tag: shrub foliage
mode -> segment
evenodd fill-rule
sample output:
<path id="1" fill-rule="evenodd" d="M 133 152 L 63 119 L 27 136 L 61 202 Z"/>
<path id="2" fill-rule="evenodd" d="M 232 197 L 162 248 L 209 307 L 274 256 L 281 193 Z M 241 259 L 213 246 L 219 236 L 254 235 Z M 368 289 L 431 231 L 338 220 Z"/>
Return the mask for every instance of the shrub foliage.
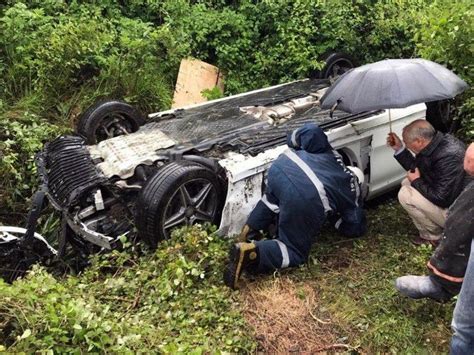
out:
<path id="1" fill-rule="evenodd" d="M 232 293 L 221 281 L 223 262 L 226 256 L 227 242 L 200 227 L 177 231 L 172 239 L 160 244 L 156 252 L 138 256 L 131 249 L 95 257 L 86 272 L 79 277 L 70 276 L 65 280 L 59 281 L 41 268 L 35 268 L 26 279 L 17 281 L 11 286 L 0 281 L 0 321 L 2 325 L 0 344 L 6 345 L 13 352 L 50 351 L 61 353 L 111 352 L 116 353 L 154 353 L 158 351 L 165 353 L 210 353 L 218 349 L 224 352 L 250 352 L 254 347 L 253 334 L 246 329 L 244 321 L 234 305 Z"/>
<path id="2" fill-rule="evenodd" d="M 339 0 L 330 1 L 310 0 L 287 1 L 169 0 L 162 1 L 134 0 L 126 3 L 104 0 L 83 2 L 60 0 L 10 0 L 0 7 L 0 124 L 4 132 L 0 154 L 7 159 L 1 165 L 0 178 L 6 182 L 1 195 L 0 207 L 21 206 L 34 188 L 32 158 L 41 141 L 73 127 L 77 114 L 98 98 L 111 97 L 124 99 L 148 112 L 168 108 L 180 60 L 190 55 L 217 65 L 226 72 L 226 90 L 229 94 L 305 77 L 322 66 L 324 57 L 332 51 L 342 51 L 350 54 L 360 63 L 389 58 L 420 56 L 437 61 L 456 71 L 472 86 L 473 82 L 472 47 L 472 26 L 464 25 L 472 22 L 473 12 L 469 1 L 400 0 L 395 2 L 359 0 L 350 2 Z M 472 116 L 472 90 L 465 94 L 459 114 L 463 120 L 467 139 L 472 139 L 474 127 Z M 12 130 L 10 126 L 21 117 L 27 117 L 31 125 L 22 123 Z M 46 129 L 29 129 L 35 125 Z"/>
<path id="3" fill-rule="evenodd" d="M 79 112 L 98 98 L 110 97 L 124 99 L 148 112 L 169 108 L 180 59 L 192 56 L 219 66 L 226 74 L 226 93 L 230 94 L 305 77 L 323 65 L 324 56 L 334 51 L 349 52 L 360 64 L 382 59 L 420 56 L 446 65 L 473 86 L 473 12 L 470 0 L 399 0 L 390 2 L 379 0 L 330 1 L 312 0 L 195 0 L 133 0 L 127 1 L 7 0 L 0 3 L 0 216 L 2 222 L 19 222 L 26 211 L 28 199 L 36 187 L 34 157 L 44 141 L 71 130 Z M 252 346 L 237 329 L 241 320 L 223 311 L 230 308 L 230 301 L 221 297 L 211 255 L 200 255 L 204 262 L 198 262 L 186 249 L 190 244 L 185 240 L 179 245 L 164 244 L 155 255 L 139 259 L 119 254 L 95 260 L 95 264 L 82 279 L 71 277 L 61 283 L 37 268 L 28 280 L 19 282 L 12 287 L 1 285 L 2 341 L 16 351 L 27 351 L 32 348 L 62 351 L 135 351 L 158 346 L 165 352 L 190 349 L 195 346 L 211 353 L 214 346 L 231 351 L 249 350 Z M 463 122 L 465 140 L 474 139 L 473 93 L 471 89 L 459 98 L 457 115 Z M 205 236 L 206 244 L 200 246 L 210 254 L 217 242 Z M 235 333 L 222 344 L 217 342 L 217 335 Z M 100 273 L 107 268 L 114 270 L 114 275 Z M 235 320 L 236 328 L 228 328 Z"/>

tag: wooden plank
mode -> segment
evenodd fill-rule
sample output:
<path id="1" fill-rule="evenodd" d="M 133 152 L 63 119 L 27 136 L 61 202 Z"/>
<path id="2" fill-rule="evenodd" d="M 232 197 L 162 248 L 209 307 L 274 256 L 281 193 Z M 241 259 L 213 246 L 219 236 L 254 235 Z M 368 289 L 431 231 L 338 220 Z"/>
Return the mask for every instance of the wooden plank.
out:
<path id="1" fill-rule="evenodd" d="M 183 59 L 181 62 L 175 89 L 174 94 L 172 108 L 177 108 L 207 101 L 205 97 L 202 96 L 201 92 L 206 89 L 212 89 L 217 86 L 223 93 L 224 85 L 223 76 L 218 67 L 212 65 L 196 59 L 188 58 L 190 59 Z"/>

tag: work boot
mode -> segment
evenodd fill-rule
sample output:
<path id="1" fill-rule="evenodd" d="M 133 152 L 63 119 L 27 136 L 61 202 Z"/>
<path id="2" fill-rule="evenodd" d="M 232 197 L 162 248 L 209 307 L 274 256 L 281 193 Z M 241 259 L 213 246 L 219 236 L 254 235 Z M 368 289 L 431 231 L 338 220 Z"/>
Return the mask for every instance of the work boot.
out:
<path id="1" fill-rule="evenodd" d="M 237 238 L 237 242 L 245 242 L 247 241 L 247 237 L 250 231 L 251 230 L 249 225 L 247 224 L 245 224 L 241 231 L 241 232 Z"/>
<path id="2" fill-rule="evenodd" d="M 229 262 L 226 267 L 224 273 L 224 283 L 229 287 L 235 290 L 237 287 L 237 283 L 242 273 L 242 271 L 252 265 L 256 265 L 258 262 L 258 250 L 257 246 L 253 243 L 235 243 L 231 248 L 229 255 Z"/>
<path id="3" fill-rule="evenodd" d="M 430 298 L 434 300 L 442 302 L 449 300 L 452 296 L 446 291 L 438 284 L 432 280 L 429 276 L 419 276 L 408 275 L 397 278 L 395 284 L 396 289 L 402 294 L 413 299 Z"/>
<path id="4" fill-rule="evenodd" d="M 247 224 L 245 224 L 236 240 L 238 242 L 249 242 L 261 240 L 264 238 L 263 234 L 259 231 L 253 229 Z"/>

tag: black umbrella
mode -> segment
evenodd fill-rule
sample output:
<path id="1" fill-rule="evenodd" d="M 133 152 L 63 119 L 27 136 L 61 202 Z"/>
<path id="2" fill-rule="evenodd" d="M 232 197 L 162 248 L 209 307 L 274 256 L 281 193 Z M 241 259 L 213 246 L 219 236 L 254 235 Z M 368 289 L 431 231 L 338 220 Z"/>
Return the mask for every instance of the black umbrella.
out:
<path id="1" fill-rule="evenodd" d="M 341 76 L 326 92 L 321 99 L 321 108 L 333 108 L 336 104 L 338 109 L 352 113 L 374 110 L 406 107 L 414 104 L 452 98 L 465 90 L 468 86 L 463 80 L 445 67 L 431 61 L 418 59 L 389 59 L 369 64 L 352 69 Z"/>

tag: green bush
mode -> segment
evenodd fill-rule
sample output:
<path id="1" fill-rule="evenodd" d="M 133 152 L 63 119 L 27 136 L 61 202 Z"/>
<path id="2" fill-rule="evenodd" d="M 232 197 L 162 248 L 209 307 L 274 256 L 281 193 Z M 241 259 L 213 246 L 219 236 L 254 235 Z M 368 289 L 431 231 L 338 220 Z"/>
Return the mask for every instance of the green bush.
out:
<path id="1" fill-rule="evenodd" d="M 471 40 L 474 36 L 474 26 L 472 26 L 474 19 L 474 12 L 471 1 L 464 1 L 452 2 L 442 1 L 440 2 L 435 2 L 428 7 L 427 16 L 423 17 L 420 28 L 415 37 L 418 54 L 424 58 L 429 59 L 446 66 L 455 72 L 469 84 L 470 88 L 458 100 L 460 107 L 458 115 L 463 122 L 463 133 L 466 139 L 472 141 L 474 140 L 474 63 L 472 59 L 474 55 L 474 47 Z"/>
<path id="2" fill-rule="evenodd" d="M 104 17 L 104 8 L 97 5 L 79 5 L 75 3 L 54 7 L 37 8 L 34 1 L 30 8 L 22 3 L 17 3 L 5 11 L 0 21 L 0 30 L 4 35 L 0 37 L 0 45 L 3 50 L 6 89 L 4 95 L 12 105 L 18 97 L 29 95 L 33 90 L 41 93 L 42 102 L 54 108 L 61 102 L 67 101 L 79 91 L 87 93 L 85 102 L 89 102 L 101 96 L 113 96 L 127 99 L 145 108 L 155 109 L 168 107 L 171 101 L 170 94 L 181 58 L 189 53 L 187 44 L 174 39 L 167 26 L 156 27 L 139 19 L 132 19 L 120 16 L 120 12 L 111 10 Z"/>
<path id="3" fill-rule="evenodd" d="M 416 47 L 415 46 L 414 36 L 419 26 L 425 12 L 424 8 L 429 1 L 419 0 L 399 0 L 395 2 L 379 1 L 357 1 L 354 7 L 354 11 L 358 12 L 359 20 L 356 24 L 356 30 L 358 34 L 358 38 L 363 39 L 358 41 L 356 51 L 359 55 L 361 62 L 372 62 L 389 58 L 409 58 L 414 56 Z"/>
<path id="4" fill-rule="evenodd" d="M 327 1 L 312 0 L 242 1 L 211 0 L 207 1 L 169 0 L 161 1 L 133 0 L 124 5 L 120 2 L 105 0 L 80 2 L 60 0 L 9 0 L 0 9 L 0 122 L 5 127 L 27 112 L 58 128 L 50 127 L 54 132 L 71 130 L 79 113 L 98 98 L 114 97 L 124 99 L 138 106 L 145 112 L 156 111 L 169 107 L 180 60 L 190 55 L 217 65 L 225 72 L 226 94 L 235 93 L 305 77 L 323 65 L 322 58 L 331 51 L 341 51 L 351 54 L 361 63 L 387 58 L 421 56 L 444 64 L 460 75 L 472 86 L 473 82 L 472 47 L 471 42 L 473 27 L 464 25 L 471 23 L 473 12 L 468 1 L 399 0 L 395 2 L 358 0 L 350 2 L 341 0 Z M 20 175 L 30 185 L 34 172 L 31 164 L 22 164 L 24 159 L 9 160 L 13 163 L 3 164 L 6 187 L 0 198 L 19 201 L 11 195 L 24 197 L 29 190 L 25 190 L 20 194 L 11 190 Z M 473 139 L 474 132 L 472 89 L 459 99 L 458 117 L 463 120 L 465 139 Z M 27 136 L 38 142 L 53 135 L 33 129 Z M 24 151 L 33 152 L 28 148 L 20 148 Z"/>
<path id="5" fill-rule="evenodd" d="M 92 264 L 81 277 L 69 276 L 64 280 L 56 279 L 41 268 L 35 268 L 26 279 L 17 281 L 11 286 L 0 281 L 0 325 L 1 329 L 0 342 L 11 352 L 51 351 L 55 353 L 116 352 L 172 353 L 181 352 L 207 353 L 219 351 L 228 352 L 249 352 L 254 349 L 253 334 L 246 329 L 243 318 L 234 307 L 231 291 L 221 283 L 222 269 L 228 245 L 227 241 L 199 227 L 176 232 L 171 240 L 160 244 L 156 252 L 138 257 L 130 250 L 95 257 Z"/>
<path id="6" fill-rule="evenodd" d="M 61 129 L 32 113 L 26 111 L 22 112 L 10 112 L 0 116 L 0 180 L 2 184 L 0 192 L 0 207 L 2 211 L 13 213 L 25 213 L 25 203 L 33 193 L 37 186 L 36 168 L 34 162 L 35 153 L 41 149 L 44 142 L 52 139 L 60 133 Z"/>
<path id="7" fill-rule="evenodd" d="M 51 24 L 52 18 L 45 15 L 42 9 L 29 10 L 23 3 L 18 3 L 5 11 L 0 21 L 0 45 L 3 64 L 5 69 L 2 74 L 4 84 L 2 95 L 9 104 L 13 104 L 19 99 L 31 93 L 37 79 L 35 64 L 36 52 L 43 40 L 51 29 Z"/>
<path id="8" fill-rule="evenodd" d="M 98 98 L 109 97 L 124 99 L 138 106 L 147 112 L 168 108 L 170 104 L 173 84 L 181 58 L 188 54 L 188 44 L 177 40 L 167 26 L 156 27 L 139 19 L 124 18 L 116 6 L 105 11 L 105 4 L 84 5 L 51 0 L 23 2 L 11 1 L 12 5 L 0 13 L 0 125 L 2 140 L 0 144 L 2 189 L 0 195 L 0 208 L 25 213 L 28 198 L 36 187 L 36 173 L 33 162 L 34 153 L 40 150 L 43 142 L 51 139 L 60 132 L 71 131 L 78 114 Z"/>
<path id="9" fill-rule="evenodd" d="M 155 28 L 149 23 L 145 23 L 135 19 L 122 18 L 114 21 L 114 27 L 118 30 L 114 41 L 115 47 L 110 49 L 108 56 L 101 58 L 100 66 L 102 69 L 97 77 L 102 88 L 109 91 L 111 96 L 120 97 L 130 102 L 135 103 L 147 112 L 156 111 L 170 106 L 173 85 L 181 59 L 188 53 L 188 45 L 177 41 L 167 26 Z"/>
<path id="10" fill-rule="evenodd" d="M 280 0 L 256 2 L 243 1 L 234 6 L 210 8 L 202 3 L 194 5 L 180 5 L 179 9 L 175 8 L 172 17 L 171 27 L 190 41 L 193 55 L 201 59 L 218 65 L 226 74 L 226 92 L 235 93 L 305 77 L 313 70 L 322 67 L 322 57 L 330 51 L 339 50 L 350 52 L 356 47 L 357 34 L 353 29 L 354 22 L 362 20 L 351 15 L 352 6 L 344 1 L 322 2 L 315 0 L 303 0 L 297 1 Z"/>

